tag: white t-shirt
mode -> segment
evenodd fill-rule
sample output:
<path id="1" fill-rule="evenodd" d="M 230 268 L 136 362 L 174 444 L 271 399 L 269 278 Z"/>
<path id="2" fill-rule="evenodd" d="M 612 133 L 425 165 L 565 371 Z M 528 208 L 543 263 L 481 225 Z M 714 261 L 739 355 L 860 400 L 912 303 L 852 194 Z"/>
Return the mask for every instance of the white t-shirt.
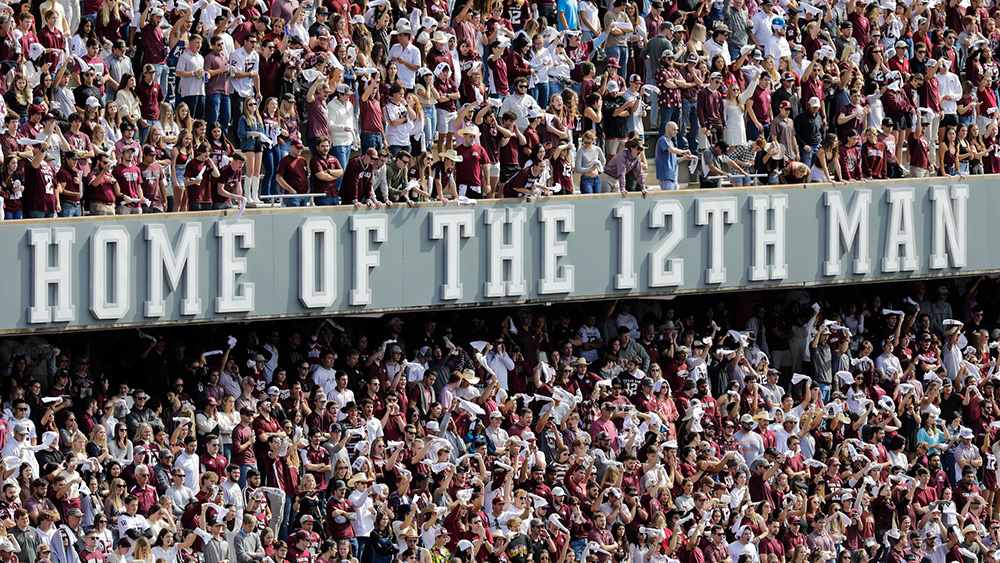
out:
<path id="1" fill-rule="evenodd" d="M 234 73 L 240 73 L 251 72 L 255 70 L 259 70 L 259 57 L 256 51 L 249 53 L 242 47 L 231 54 L 229 60 L 229 64 Z M 241 78 L 231 78 L 230 82 L 236 93 L 243 98 L 251 97 L 254 93 L 254 83 L 252 75 Z"/>
<path id="2" fill-rule="evenodd" d="M 385 125 L 386 143 L 390 146 L 410 146 L 410 126 L 408 120 L 399 125 L 392 125 L 391 122 L 403 118 L 407 117 L 407 109 L 405 105 L 397 105 L 393 103 L 388 103 L 385 107 Z"/>
<path id="3" fill-rule="evenodd" d="M 421 60 L 420 50 L 411 43 L 404 49 L 401 44 L 397 43 L 391 47 L 388 56 L 390 61 L 395 57 L 399 57 L 413 65 L 419 67 Z M 415 84 L 416 71 L 411 69 L 402 63 L 397 62 L 398 76 L 400 81 L 406 89 L 413 89 Z"/>

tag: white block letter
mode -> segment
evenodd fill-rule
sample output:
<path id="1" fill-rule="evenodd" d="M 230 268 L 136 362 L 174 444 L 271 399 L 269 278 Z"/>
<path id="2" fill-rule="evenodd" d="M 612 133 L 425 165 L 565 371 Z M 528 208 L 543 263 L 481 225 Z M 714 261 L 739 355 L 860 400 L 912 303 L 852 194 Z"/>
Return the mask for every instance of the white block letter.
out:
<path id="1" fill-rule="evenodd" d="M 430 239 L 435 240 L 444 239 L 445 271 L 444 276 L 445 282 L 441 286 L 441 300 L 460 300 L 463 296 L 463 285 L 460 281 L 460 238 L 470 238 L 475 236 L 474 221 L 474 213 L 470 210 L 459 210 L 457 211 L 441 211 L 431 212 L 430 223 Z"/>
<path id="2" fill-rule="evenodd" d="M 751 197 L 750 206 L 753 217 L 753 258 L 748 277 L 752 281 L 779 280 L 787 278 L 787 265 L 785 257 L 786 237 L 786 210 L 788 206 L 788 197 L 784 194 L 776 195 L 760 195 Z M 772 228 L 768 229 L 768 211 L 772 212 Z M 772 261 L 768 263 L 768 247 L 772 248 Z"/>
<path id="3" fill-rule="evenodd" d="M 683 206 L 676 200 L 657 201 L 650 212 L 649 219 L 649 227 L 655 229 L 660 229 L 667 226 L 667 218 L 670 217 L 669 233 L 657 243 L 651 252 L 649 264 L 650 287 L 678 286 L 682 285 L 684 276 L 684 260 L 680 258 L 667 259 L 670 254 L 684 238 L 685 227 Z"/>
<path id="4" fill-rule="evenodd" d="M 28 310 L 28 322 L 32 324 L 73 321 L 76 311 L 71 298 L 72 277 L 72 245 L 75 240 L 75 228 L 30 228 L 28 235 L 28 243 L 32 248 L 32 290 L 31 305 Z M 55 243 L 55 264 L 49 264 L 50 245 Z M 49 301 L 49 285 L 55 285 L 55 304 Z"/>
<path id="5" fill-rule="evenodd" d="M 350 302 L 351 306 L 368 305 L 372 300 L 372 292 L 369 282 L 370 270 L 380 264 L 380 252 L 370 250 L 370 238 L 376 243 L 382 243 L 387 240 L 388 222 L 386 214 L 374 214 L 370 215 L 351 215 L 350 227 L 354 234 L 354 286 L 350 293 Z"/>
<path id="6" fill-rule="evenodd" d="M 869 254 L 869 211 L 872 195 L 869 189 L 859 189 L 854 191 L 854 197 L 849 214 L 845 208 L 842 192 L 835 190 L 825 191 L 825 205 L 827 209 L 827 255 L 824 265 L 824 276 L 835 276 L 841 274 L 841 265 L 840 256 L 842 252 L 841 241 L 844 243 L 843 252 L 850 252 L 857 240 L 857 249 L 853 267 L 853 274 L 868 274 L 871 269 Z"/>
<path id="7" fill-rule="evenodd" d="M 888 189 L 886 195 L 889 211 L 890 220 L 886 240 L 885 254 L 882 263 L 882 271 L 888 273 L 903 271 L 912 271 L 917 268 L 919 261 L 916 251 L 916 236 L 914 223 L 913 206 L 915 199 L 913 188 L 903 188 L 901 189 Z M 902 253 L 902 264 L 900 264 L 900 249 Z"/>
<path id="8" fill-rule="evenodd" d="M 144 316 L 149 317 L 159 317 L 167 313 L 163 288 L 164 275 L 171 291 L 177 291 L 180 286 L 182 274 L 184 278 L 184 297 L 181 303 L 181 315 L 196 315 L 201 309 L 201 301 L 198 295 L 199 266 L 197 257 L 198 253 L 198 242 L 202 235 L 201 223 L 190 222 L 182 225 L 175 249 L 163 224 L 147 224 L 145 231 L 149 257 L 148 280 L 148 299 L 144 305 Z"/>
<path id="9" fill-rule="evenodd" d="M 570 233 L 575 231 L 575 206 L 544 206 L 539 208 L 539 220 L 542 224 L 542 277 L 539 283 L 539 294 L 572 293 L 575 288 L 575 266 L 567 265 L 559 266 L 558 262 L 560 257 L 568 256 L 568 243 L 564 240 L 558 240 L 558 232 Z"/>
<path id="10" fill-rule="evenodd" d="M 706 270 L 706 283 L 713 284 L 721 284 L 726 282 L 726 274 L 723 238 L 726 226 L 735 222 L 737 210 L 737 199 L 732 197 L 696 200 L 696 225 L 703 226 L 709 225 L 710 247 L 709 264 Z"/>
<path id="11" fill-rule="evenodd" d="M 309 308 L 323 308 L 332 306 L 336 300 L 337 282 L 336 275 L 337 233 L 336 226 L 330 217 L 316 216 L 305 219 L 299 229 L 300 264 L 299 299 L 303 306 Z M 317 246 L 321 247 L 317 255 Z"/>
<path id="12" fill-rule="evenodd" d="M 636 288 L 637 283 L 637 275 L 635 269 L 635 259 L 634 254 L 635 240 L 634 217 L 634 204 L 630 202 L 617 203 L 614 209 L 614 216 L 618 219 L 619 227 L 618 272 L 615 277 L 615 289 L 623 290 Z"/>
<path id="13" fill-rule="evenodd" d="M 930 258 L 930 269 L 943 269 L 948 267 L 949 260 L 952 268 L 961 268 L 966 266 L 967 232 L 967 204 L 969 196 L 969 185 L 959 184 L 950 188 L 943 186 L 933 186 L 930 195 L 933 205 L 932 252 Z"/>
<path id="14" fill-rule="evenodd" d="M 217 222 L 216 235 L 219 239 L 219 297 L 216 298 L 215 309 L 217 313 L 249 312 L 254 311 L 255 284 L 251 282 L 237 283 L 237 275 L 247 273 L 247 257 L 236 257 L 236 238 L 240 240 L 239 249 L 249 250 L 255 247 L 255 236 L 254 221 Z"/>
<path id="15" fill-rule="evenodd" d="M 130 308 L 130 294 L 131 284 L 129 278 L 129 258 L 131 254 L 129 233 L 122 226 L 102 226 L 91 236 L 91 304 L 90 309 L 95 318 L 103 320 L 114 320 L 123 318 Z M 113 271 L 112 278 L 108 279 L 109 247 L 114 247 Z M 110 289 L 112 298 L 107 297 Z"/>
<path id="16" fill-rule="evenodd" d="M 526 209 L 518 207 L 505 209 L 489 209 L 484 214 L 484 221 L 488 225 L 489 241 L 489 269 L 488 280 L 485 284 L 484 293 L 486 297 L 514 297 L 526 294 L 526 283 L 524 278 L 523 253 L 524 230 L 527 220 Z M 510 224 L 510 245 L 504 242 L 504 227 Z M 504 277 L 504 262 L 510 263 L 510 278 L 507 282 Z"/>

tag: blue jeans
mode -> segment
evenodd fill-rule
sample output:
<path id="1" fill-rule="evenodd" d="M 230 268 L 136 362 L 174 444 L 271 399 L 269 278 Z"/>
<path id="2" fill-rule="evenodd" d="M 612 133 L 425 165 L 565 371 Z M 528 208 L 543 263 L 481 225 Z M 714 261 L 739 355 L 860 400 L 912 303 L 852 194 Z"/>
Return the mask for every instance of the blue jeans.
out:
<path id="1" fill-rule="evenodd" d="M 317 197 L 313 199 L 316 206 L 336 206 L 340 204 L 339 197 Z"/>
<path id="2" fill-rule="evenodd" d="M 197 95 L 193 96 L 185 96 L 180 99 L 188 106 L 191 116 L 196 119 L 201 119 L 201 116 L 205 116 L 206 106 L 206 97 L 203 95 Z M 208 120 L 207 123 L 210 123 L 214 120 Z"/>
<path id="3" fill-rule="evenodd" d="M 232 457 L 232 443 L 222 445 L 222 453 L 226 459 L 231 461 Z"/>
<path id="4" fill-rule="evenodd" d="M 331 146 L 330 154 L 339 161 L 342 169 L 346 169 L 349 159 L 350 161 L 351 145 L 346 145 L 344 146 Z M 336 180 L 336 187 L 339 194 L 339 188 L 341 184 L 342 177 Z"/>
<path id="5" fill-rule="evenodd" d="M 277 146 L 272 148 L 265 148 L 262 156 L 264 173 L 261 182 L 261 196 L 276 195 L 277 193 L 276 172 L 280 158 L 278 155 L 279 151 Z"/>
<path id="6" fill-rule="evenodd" d="M 824 403 L 828 402 L 831 394 L 832 386 L 829 384 L 817 383 L 824 401 Z"/>
<path id="7" fill-rule="evenodd" d="M 681 117 L 681 108 L 659 108 L 659 120 L 658 131 L 661 138 L 665 133 L 665 127 L 668 122 L 673 121 L 679 128 Z"/>
<path id="8" fill-rule="evenodd" d="M 404 145 L 389 145 L 388 149 L 394 158 L 400 151 L 409 149 L 409 147 Z"/>
<path id="9" fill-rule="evenodd" d="M 762 134 L 766 139 L 769 135 L 770 123 L 762 124 L 759 130 L 753 122 L 754 121 L 749 121 L 746 125 L 746 137 L 749 142 L 753 142 Z"/>
<path id="10" fill-rule="evenodd" d="M 47 218 L 56 218 L 56 212 L 52 211 L 26 210 L 23 210 L 23 217 L 28 219 Z"/>
<path id="11" fill-rule="evenodd" d="M 627 78 L 627 65 L 629 54 L 629 48 L 627 45 L 620 47 L 606 47 L 605 51 L 606 51 L 608 58 L 616 58 L 620 68 L 617 70 L 617 74 L 623 78 Z"/>
<path id="12" fill-rule="evenodd" d="M 800 160 L 807 166 L 812 167 L 819 145 L 800 145 Z M 810 150 L 811 151 L 807 152 L 803 149 L 807 146 L 809 146 Z"/>
<path id="13" fill-rule="evenodd" d="M 58 213 L 60 217 L 82 217 L 82 204 L 78 204 L 74 205 L 66 203 L 62 206 L 62 210 Z"/>
<path id="14" fill-rule="evenodd" d="M 289 523 L 294 522 L 295 515 L 292 512 L 293 498 L 286 495 L 284 502 L 284 508 L 282 521 L 280 524 L 278 538 L 288 538 L 288 529 Z"/>
<path id="15" fill-rule="evenodd" d="M 600 176 L 581 176 L 580 181 L 580 194 L 597 194 L 601 193 L 602 187 Z"/>
<path id="16" fill-rule="evenodd" d="M 424 121 L 424 137 L 427 142 L 428 146 L 436 140 L 438 135 L 438 130 L 437 109 L 433 106 L 422 106 L 425 118 Z M 366 150 L 363 146 L 361 150 Z"/>
<path id="17" fill-rule="evenodd" d="M 155 74 L 153 79 L 160 84 L 162 92 L 165 96 L 168 90 L 168 81 L 169 67 L 165 64 L 153 64 Z"/>
<path id="18" fill-rule="evenodd" d="M 696 101 L 682 100 L 682 124 L 680 124 L 680 133 L 678 136 L 678 148 L 690 150 L 693 153 L 697 153 L 698 147 L 699 122 L 698 121 Z"/>
<path id="19" fill-rule="evenodd" d="M 221 93 L 212 94 L 207 97 L 206 109 L 207 113 L 205 119 L 208 124 L 217 121 L 222 125 L 223 131 L 227 130 L 231 119 L 230 104 L 229 96 Z M 194 114 L 192 109 L 192 116 Z"/>
<path id="20" fill-rule="evenodd" d="M 581 539 L 574 539 L 570 541 L 570 547 L 576 554 L 578 560 L 582 558 L 583 551 L 587 544 L 588 540 L 585 538 Z"/>
<path id="21" fill-rule="evenodd" d="M 4 220 L 15 220 L 23 218 L 23 210 L 19 210 L 15 211 L 4 211 Z"/>
<path id="22" fill-rule="evenodd" d="M 552 87 L 550 82 L 536 84 L 534 87 L 533 94 L 535 99 L 541 107 L 545 108 L 548 104 L 548 100 L 552 93 Z"/>
<path id="23" fill-rule="evenodd" d="M 384 145 L 383 137 L 381 134 L 365 132 L 363 130 L 360 134 L 360 147 L 362 152 L 370 148 L 374 148 L 377 150 L 381 150 Z"/>
<path id="24" fill-rule="evenodd" d="M 240 465 L 240 472 L 239 483 L 241 488 L 246 487 L 247 478 L 247 474 L 250 469 L 256 467 L 253 465 Z"/>

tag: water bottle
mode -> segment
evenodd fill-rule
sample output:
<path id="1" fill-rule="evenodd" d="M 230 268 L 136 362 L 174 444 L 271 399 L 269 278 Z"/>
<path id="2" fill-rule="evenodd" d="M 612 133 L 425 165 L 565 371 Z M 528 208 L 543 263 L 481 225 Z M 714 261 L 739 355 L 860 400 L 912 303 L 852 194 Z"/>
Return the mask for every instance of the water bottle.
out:
<path id="1" fill-rule="evenodd" d="M 208 83 L 211 77 L 207 71 L 205 71 L 204 75 L 204 79 L 206 83 Z"/>

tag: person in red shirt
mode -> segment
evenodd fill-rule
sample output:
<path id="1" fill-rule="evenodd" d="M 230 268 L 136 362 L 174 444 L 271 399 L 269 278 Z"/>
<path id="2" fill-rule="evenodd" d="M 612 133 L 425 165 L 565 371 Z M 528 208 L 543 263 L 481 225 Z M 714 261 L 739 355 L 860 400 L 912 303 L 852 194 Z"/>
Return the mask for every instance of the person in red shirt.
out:
<path id="1" fill-rule="evenodd" d="M 339 161 L 330 154 L 331 140 L 327 137 L 322 137 L 316 140 L 317 154 L 310 159 L 309 169 L 313 179 L 312 193 L 323 193 L 325 197 L 317 197 L 313 199 L 317 206 L 340 205 L 336 184 L 337 180 L 344 175 L 344 171 L 340 165 Z"/>
<path id="2" fill-rule="evenodd" d="M 79 153 L 75 150 L 63 152 L 63 164 L 56 176 L 59 187 L 58 191 L 61 208 L 60 217 L 67 217 L 82 216 L 81 200 L 83 193 L 83 178 L 87 175 L 79 166 Z"/>
<path id="3" fill-rule="evenodd" d="M 234 206 L 231 200 L 241 201 L 245 197 L 239 193 L 240 185 L 243 178 L 243 168 L 245 161 L 245 157 L 242 152 L 236 151 L 230 161 L 219 169 L 219 177 L 213 182 L 212 197 L 212 210 L 230 209 Z"/>
<path id="4" fill-rule="evenodd" d="M 368 148 L 365 152 L 351 159 L 348 163 L 347 168 L 343 173 L 344 179 L 340 187 L 339 200 L 343 205 L 352 204 L 358 210 L 362 205 L 366 205 L 370 208 L 380 206 L 373 196 L 372 190 L 374 166 L 376 161 L 379 157 L 378 152 L 375 148 Z"/>
<path id="5" fill-rule="evenodd" d="M 164 203 L 167 199 L 166 193 L 167 177 L 167 172 L 160 163 L 156 161 L 156 148 L 148 145 L 143 148 L 143 159 L 139 166 L 141 178 L 143 196 L 149 203 L 143 203 L 142 213 L 164 213 Z"/>
<path id="6" fill-rule="evenodd" d="M 847 133 L 846 142 L 838 147 L 840 168 L 841 166 L 842 176 L 845 181 L 859 180 L 862 178 L 861 161 L 861 156 L 858 144 L 859 138 L 857 131 L 852 130 Z"/>
<path id="7" fill-rule="evenodd" d="M 140 105 L 139 134 L 139 138 L 145 138 L 149 127 L 159 119 L 159 106 L 165 95 L 161 85 L 153 79 L 157 72 L 153 64 L 144 64 L 142 78 L 135 88 L 135 94 Z"/>
<path id="8" fill-rule="evenodd" d="M 873 127 L 869 127 L 865 132 L 865 141 L 861 149 L 862 163 L 862 174 L 865 179 L 886 179 L 886 148 L 884 144 L 878 140 L 878 131 Z"/>
<path id="9" fill-rule="evenodd" d="M 309 193 L 309 179 L 306 160 L 301 154 L 304 146 L 300 140 L 292 140 L 290 144 L 289 153 L 282 158 L 278 165 L 275 178 L 277 183 L 287 193 Z M 305 206 L 306 198 L 284 198 L 282 206 L 291 207 Z"/>
<path id="10" fill-rule="evenodd" d="M 356 546 L 356 540 L 350 518 L 354 513 L 354 506 L 347 498 L 347 485 L 341 480 L 337 480 L 331 485 L 332 493 L 327 503 L 326 510 L 327 517 L 326 522 L 327 533 L 330 538 L 338 541 L 346 539 Z"/>
<path id="11" fill-rule="evenodd" d="M 58 197 L 58 185 L 54 168 L 48 160 L 48 142 L 43 142 L 36 145 L 32 145 L 33 155 L 30 168 L 26 169 L 26 186 L 23 197 L 24 218 L 53 218 L 61 209 Z"/>
<path id="12" fill-rule="evenodd" d="M 918 120 L 913 132 L 908 134 L 908 149 L 910 172 L 911 177 L 916 178 L 924 178 L 931 174 L 936 168 L 929 158 L 929 151 L 930 145 L 927 139 L 924 135 L 925 128 L 929 123 L 926 117 L 922 117 Z"/>
<path id="13" fill-rule="evenodd" d="M 188 162 L 185 168 L 185 184 L 188 190 L 189 202 L 189 210 L 194 211 L 211 210 L 211 198 L 210 187 L 212 178 L 218 178 L 220 173 L 214 161 L 210 158 L 211 154 L 210 146 L 206 143 L 202 143 L 195 150 L 194 158 Z"/>
<path id="14" fill-rule="evenodd" d="M 89 195 L 91 215 L 115 215 L 115 181 L 112 174 L 113 166 L 109 155 L 100 155 L 87 184 Z"/>
<path id="15" fill-rule="evenodd" d="M 488 165 L 492 163 L 484 148 L 474 141 L 480 134 L 479 128 L 473 124 L 457 132 L 462 137 L 463 143 L 456 150 L 457 154 L 462 157 L 456 166 L 455 180 L 458 187 L 458 194 L 473 199 L 479 199 L 485 197 L 491 197 L 490 186 L 490 173 Z"/>
<path id="16" fill-rule="evenodd" d="M 114 168 L 113 175 L 115 182 L 115 196 L 119 203 L 119 209 L 118 214 L 122 215 L 141 214 L 142 195 L 141 184 L 141 172 L 135 161 L 135 154 L 136 150 L 134 146 L 130 145 L 123 148 L 123 161 Z"/>

